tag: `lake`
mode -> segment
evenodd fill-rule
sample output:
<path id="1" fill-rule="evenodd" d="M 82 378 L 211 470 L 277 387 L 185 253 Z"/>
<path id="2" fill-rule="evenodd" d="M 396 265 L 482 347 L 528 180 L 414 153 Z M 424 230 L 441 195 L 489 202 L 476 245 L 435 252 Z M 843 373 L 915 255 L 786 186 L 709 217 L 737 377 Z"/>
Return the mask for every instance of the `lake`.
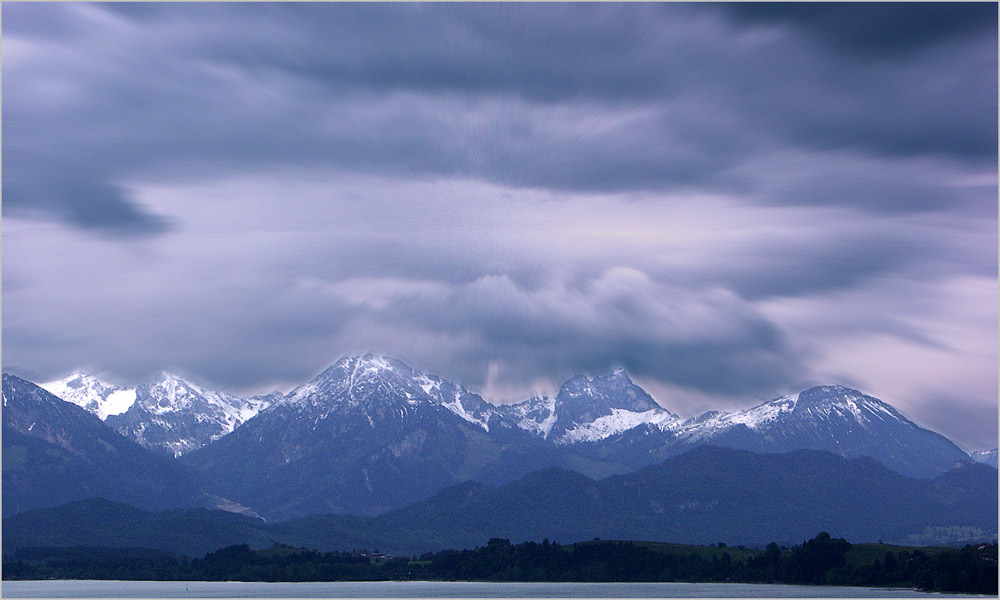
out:
<path id="1" fill-rule="evenodd" d="M 434 597 L 457 598 L 643 598 L 664 597 L 687 598 L 881 598 L 931 597 L 931 595 L 910 590 L 856 587 L 699 583 L 514 583 L 409 581 L 397 582 L 246 583 L 242 582 L 190 582 L 54 580 L 50 581 L 3 581 L 0 596 L 11 598 L 323 598 L 423 598 Z M 933 597 L 976 597 L 957 594 L 933 594 Z"/>

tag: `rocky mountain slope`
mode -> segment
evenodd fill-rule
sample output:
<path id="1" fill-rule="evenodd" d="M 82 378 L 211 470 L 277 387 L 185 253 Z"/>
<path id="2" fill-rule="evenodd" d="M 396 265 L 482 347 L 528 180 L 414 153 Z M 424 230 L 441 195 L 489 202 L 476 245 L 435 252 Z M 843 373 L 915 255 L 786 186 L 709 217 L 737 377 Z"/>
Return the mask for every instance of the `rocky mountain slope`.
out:
<path id="1" fill-rule="evenodd" d="M 5 515 L 46 506 L 52 506 L 91 496 L 98 496 L 153 509 L 181 506 L 199 506 L 211 503 L 202 492 L 198 477 L 173 460 L 154 455 L 109 428 L 95 416 L 76 405 L 63 401 L 36 385 L 11 375 L 3 374 L 3 511 Z"/>
<path id="2" fill-rule="evenodd" d="M 497 435 L 511 437 L 512 432 L 499 434 L 492 429 L 498 411 L 460 386 L 415 372 L 399 361 L 371 355 L 342 359 L 305 385 L 300 386 L 225 437 L 183 458 L 218 484 L 222 495 L 252 506 L 270 519 L 322 512 L 375 514 L 430 495 L 445 486 L 477 476 L 490 462 L 502 462 L 503 444 L 496 442 Z"/>

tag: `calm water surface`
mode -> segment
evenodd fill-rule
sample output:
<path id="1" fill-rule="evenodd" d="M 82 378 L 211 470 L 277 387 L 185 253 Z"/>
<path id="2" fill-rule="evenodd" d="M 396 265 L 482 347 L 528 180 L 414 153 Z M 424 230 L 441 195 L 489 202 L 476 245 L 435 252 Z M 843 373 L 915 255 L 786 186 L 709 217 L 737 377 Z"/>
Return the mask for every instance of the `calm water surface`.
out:
<path id="1" fill-rule="evenodd" d="M 16 598 L 326 598 L 420 598 L 434 597 L 455 598 L 631 598 L 673 597 L 678 598 L 828 598 L 841 597 L 886 598 L 934 598 L 971 596 L 920 593 L 912 591 L 876 588 L 743 584 L 636 583 L 496 583 L 474 582 L 358 582 L 290 583 L 77 581 L 3 581 L 0 591 L 3 597 Z"/>

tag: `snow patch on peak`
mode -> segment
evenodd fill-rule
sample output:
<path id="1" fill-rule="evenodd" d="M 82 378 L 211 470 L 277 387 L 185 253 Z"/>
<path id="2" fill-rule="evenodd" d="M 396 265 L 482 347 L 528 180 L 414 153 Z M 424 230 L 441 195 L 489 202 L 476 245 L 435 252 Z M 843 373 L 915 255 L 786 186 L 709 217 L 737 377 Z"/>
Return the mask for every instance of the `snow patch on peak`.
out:
<path id="1" fill-rule="evenodd" d="M 557 420 L 556 407 L 557 401 L 556 397 L 543 396 L 535 397 L 523 402 L 503 407 L 503 411 L 514 420 L 517 427 L 540 436 L 544 439 L 548 438 Z"/>
<path id="2" fill-rule="evenodd" d="M 598 441 L 645 424 L 656 426 L 662 430 L 666 429 L 669 424 L 674 422 L 677 418 L 671 413 L 663 409 L 653 409 L 642 412 L 631 411 L 623 409 L 612 408 L 612 414 L 599 417 L 590 423 L 580 424 L 571 430 L 566 431 L 558 440 L 558 444 L 566 444 Z"/>
<path id="3" fill-rule="evenodd" d="M 134 403 L 136 399 L 136 391 L 133 387 L 128 389 L 120 389 L 115 391 L 108 395 L 102 411 L 98 415 L 102 420 L 107 418 L 107 416 L 121 414 L 127 411 Z"/>
<path id="4" fill-rule="evenodd" d="M 842 386 L 817 386 L 800 393 L 800 409 L 812 415 L 827 418 L 836 417 L 853 420 L 865 427 L 872 421 L 898 420 L 905 422 L 909 422 L 890 406 L 879 400 L 868 396 L 856 390 Z"/>
<path id="5" fill-rule="evenodd" d="M 481 418 L 467 411 L 461 400 L 462 394 L 461 389 L 456 389 L 453 401 L 442 402 L 442 406 L 461 418 L 484 429 L 487 433 L 489 430 L 487 419 Z"/>
<path id="6" fill-rule="evenodd" d="M 777 419 L 785 413 L 794 411 L 798 403 L 799 395 L 787 395 L 744 411 L 739 411 L 718 416 L 719 421 L 726 422 L 730 424 L 742 424 L 754 429 L 764 424 Z"/>
<path id="7" fill-rule="evenodd" d="M 555 410 L 556 398 L 550 398 L 546 397 L 546 408 L 549 414 L 539 423 L 538 427 L 543 436 L 546 440 L 551 433 L 557 418 Z"/>
<path id="8" fill-rule="evenodd" d="M 142 399 L 144 408 L 152 414 L 161 414 L 184 411 L 198 401 L 199 397 L 203 397 L 210 404 L 220 404 L 219 400 L 222 395 L 214 392 L 207 392 L 177 376 L 163 372 L 153 384 L 149 386 L 147 392 Z"/>
<path id="9" fill-rule="evenodd" d="M 124 388 L 103 382 L 96 378 L 78 370 L 61 379 L 40 384 L 43 389 L 63 400 L 77 405 L 97 416 L 102 420 L 106 420 L 109 416 L 124 413 L 132 406 L 136 397 L 135 390 Z"/>
<path id="10" fill-rule="evenodd" d="M 436 380 L 436 381 L 425 375 L 420 375 L 417 379 L 419 385 L 424 392 L 429 395 L 433 395 L 436 391 L 440 390 L 441 384 L 441 380 Z"/>
<path id="11" fill-rule="evenodd" d="M 775 421 L 795 410 L 799 399 L 799 394 L 784 396 L 745 410 L 726 413 L 726 412 L 711 411 L 685 420 L 677 423 L 675 428 L 682 436 L 697 439 L 737 425 L 743 425 L 751 429 L 756 429 Z"/>
<path id="12" fill-rule="evenodd" d="M 366 372 L 377 373 L 381 371 L 394 371 L 394 367 L 388 358 L 380 355 L 367 354 L 357 359 L 357 367 Z"/>

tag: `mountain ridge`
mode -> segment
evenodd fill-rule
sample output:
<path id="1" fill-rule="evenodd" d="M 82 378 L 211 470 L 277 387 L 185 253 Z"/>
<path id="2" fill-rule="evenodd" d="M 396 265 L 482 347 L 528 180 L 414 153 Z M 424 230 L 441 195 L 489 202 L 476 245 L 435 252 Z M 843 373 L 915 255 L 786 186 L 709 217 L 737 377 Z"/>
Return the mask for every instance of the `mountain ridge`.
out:
<path id="1" fill-rule="evenodd" d="M 760 454 L 728 448 L 704 446 L 633 473 L 597 481 L 563 468 L 546 468 L 499 487 L 469 481 L 443 489 L 428 498 L 378 516 L 322 514 L 270 523 L 248 517 L 207 510 L 174 510 L 151 514 L 108 502 L 90 500 L 4 519 L 4 549 L 46 545 L 72 546 L 97 539 L 109 545 L 142 546 L 197 555 L 224 545 L 244 543 L 263 548 L 276 542 L 328 551 L 378 548 L 389 553 L 406 554 L 482 545 L 495 536 L 517 541 L 546 538 L 565 543 L 601 538 L 697 543 L 764 544 L 768 542 L 793 543 L 812 535 L 817 529 L 861 541 L 913 542 L 928 529 L 975 532 L 987 538 L 996 536 L 997 471 L 971 462 L 933 479 L 913 479 L 891 471 L 869 457 L 847 459 L 827 452 L 803 450 L 780 454 Z M 188 541 L 174 532 L 191 530 Z"/>
<path id="2" fill-rule="evenodd" d="M 66 401 L 75 404 L 96 415 L 110 427 L 148 449 L 176 457 L 207 444 L 230 432 L 238 426 L 277 399 L 273 394 L 243 398 L 223 392 L 213 391 L 188 381 L 182 377 L 162 370 L 153 381 L 130 388 L 109 384 L 81 371 L 75 371 L 67 377 L 38 385 Z"/>
<path id="3" fill-rule="evenodd" d="M 251 406 L 237 415 L 230 414 L 222 435 L 273 405 L 303 402 L 322 397 L 324 402 L 354 388 L 356 372 L 361 371 L 358 383 L 382 382 L 382 375 L 388 372 L 417 383 L 422 395 L 407 395 L 408 400 L 432 400 L 467 421 L 488 431 L 490 421 L 497 418 L 507 421 L 506 426 L 514 426 L 543 438 L 566 444 L 599 440 L 645 425 L 676 432 L 679 440 L 703 438 L 712 431 L 743 423 L 753 430 L 783 412 L 795 413 L 799 407 L 821 403 L 850 410 L 857 416 L 861 413 L 851 400 L 861 399 L 870 413 L 881 413 L 919 428 L 888 403 L 841 385 L 817 385 L 796 394 L 785 395 L 747 408 L 728 411 L 713 410 L 683 419 L 660 404 L 633 382 L 624 368 L 618 368 L 606 374 L 591 377 L 578 373 L 563 382 L 555 396 L 536 396 L 514 403 L 494 404 L 461 386 L 435 375 L 424 374 L 391 357 L 369 353 L 343 357 L 308 382 L 295 387 L 286 396 L 278 392 L 244 398 L 198 386 L 178 376 L 163 371 L 155 382 L 144 386 L 152 388 L 159 382 L 167 381 L 201 394 L 226 398 L 231 406 Z M 106 383 L 77 370 L 69 377 L 39 385 L 60 397 L 54 390 L 63 392 L 65 400 L 78 404 L 105 420 L 123 415 L 139 401 L 127 405 L 121 397 L 116 407 L 98 406 L 96 394 L 73 394 L 69 384 L 75 380 L 85 381 L 83 388 L 95 388 L 105 396 L 138 390 L 144 387 L 125 388 Z M 351 370 L 349 385 L 336 389 L 329 387 L 343 381 L 346 370 Z M 823 396 L 822 390 L 848 400 L 847 404 L 831 402 L 831 395 Z M 148 412 L 157 412 L 155 403 L 146 402 Z M 590 424 L 595 435 L 583 435 Z M 608 392 L 609 384 L 620 389 Z M 209 442 L 221 436 L 216 433 Z M 784 411 L 782 404 L 791 408 Z"/>
<path id="4" fill-rule="evenodd" d="M 578 375 L 566 381 L 555 396 L 536 397 L 517 404 L 494 406 L 460 385 L 414 370 L 398 359 L 370 354 L 344 357 L 285 396 L 274 396 L 245 407 L 246 413 L 219 408 L 239 406 L 239 401 L 166 374 L 147 387 L 139 386 L 136 401 L 125 413 L 109 416 L 105 423 L 150 447 L 175 456 L 209 483 L 206 491 L 273 520 L 317 513 L 375 514 L 407 505 L 467 479 L 499 486 L 546 467 L 562 467 L 596 479 L 628 473 L 706 444 L 767 453 L 802 449 L 823 450 L 847 457 L 870 456 L 891 469 L 909 476 L 931 478 L 971 458 L 943 436 L 917 426 L 885 402 L 843 386 L 818 386 L 734 412 L 714 411 L 683 420 L 659 405 L 620 368 L 596 378 Z M 178 440 L 203 439 L 203 445 L 178 448 Z"/>

